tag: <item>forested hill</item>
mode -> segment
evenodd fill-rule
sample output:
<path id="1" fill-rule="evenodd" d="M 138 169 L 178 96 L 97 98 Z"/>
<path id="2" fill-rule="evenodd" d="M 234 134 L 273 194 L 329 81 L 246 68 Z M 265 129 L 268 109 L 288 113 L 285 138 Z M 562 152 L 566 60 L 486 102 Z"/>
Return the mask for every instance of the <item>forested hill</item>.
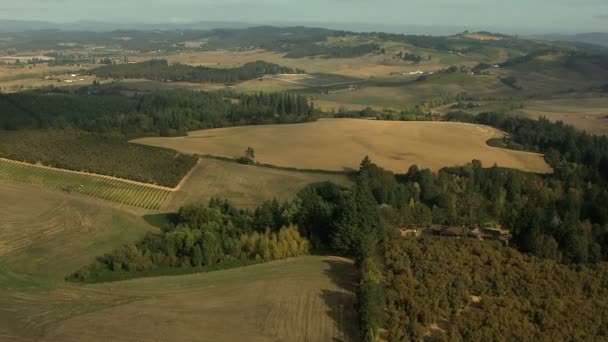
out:
<path id="1" fill-rule="evenodd" d="M 314 120 L 312 104 L 302 96 L 283 93 L 261 94 L 248 95 L 229 92 L 198 92 L 180 89 L 156 92 L 132 97 L 121 95 L 119 90 L 108 89 L 100 90 L 93 87 L 74 93 L 59 90 L 26 92 L 9 94 L 0 94 L 0 130 L 51 129 L 75 128 L 94 133 L 116 133 L 131 136 L 154 135 L 180 135 L 190 130 L 249 124 L 301 122 Z"/>
<path id="2" fill-rule="evenodd" d="M 364 33 L 304 27 L 283 27 L 261 26 L 238 29 L 139 31 L 135 30 L 124 30 L 109 32 L 83 32 L 52 30 L 23 32 L 10 34 L 0 34 L 0 38 L 15 38 L 0 42 L 0 49 L 5 49 L 15 52 L 24 52 L 38 49 L 58 51 L 83 48 L 89 45 L 100 45 L 117 49 L 145 52 L 160 51 L 166 52 L 227 50 L 236 51 L 255 48 L 285 53 L 287 57 L 299 58 L 310 56 L 322 56 L 327 58 L 342 57 L 354 57 L 381 52 L 384 44 L 400 43 L 415 47 L 446 52 L 475 53 L 486 53 L 486 48 L 495 48 L 508 49 L 514 56 L 527 54 L 534 51 L 555 47 L 579 51 L 600 51 L 606 49 L 592 44 L 569 42 L 545 42 L 480 32 L 483 35 L 491 35 L 496 39 L 486 40 L 476 39 L 468 33 L 450 36 L 434 36 L 395 34 L 378 32 Z M 190 48 L 186 42 L 205 41 L 203 46 Z M 115 37 L 130 37 L 121 41 Z M 360 37 L 352 42 L 350 37 Z"/>
<path id="3" fill-rule="evenodd" d="M 199 66 L 195 67 L 190 65 L 176 64 L 171 65 L 165 60 L 152 60 L 143 62 L 130 64 L 109 65 L 98 68 L 93 71 L 96 76 L 101 77 L 124 78 L 142 78 L 169 82 L 174 81 L 222 83 L 227 84 L 233 84 L 242 81 L 252 80 L 270 74 L 277 74 L 284 73 L 289 74 L 306 72 L 303 70 L 290 68 L 262 61 L 251 62 L 239 67 L 226 69 L 214 68 Z"/>

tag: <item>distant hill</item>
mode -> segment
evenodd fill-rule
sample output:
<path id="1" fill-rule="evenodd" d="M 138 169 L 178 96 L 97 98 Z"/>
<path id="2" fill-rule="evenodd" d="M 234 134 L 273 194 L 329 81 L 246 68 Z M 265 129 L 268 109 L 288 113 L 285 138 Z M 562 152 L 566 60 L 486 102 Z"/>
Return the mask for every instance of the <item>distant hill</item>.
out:
<path id="1" fill-rule="evenodd" d="M 599 45 L 603 46 L 608 47 L 608 33 L 594 32 L 596 33 L 583 33 L 571 35 L 555 34 L 535 35 L 531 38 L 553 41 L 561 41 L 580 42 Z"/>
<path id="2" fill-rule="evenodd" d="M 143 31 L 156 30 L 203 30 L 232 28 L 236 29 L 254 26 L 255 25 L 241 22 L 217 21 L 204 21 L 189 23 L 118 23 L 95 21 L 78 21 L 66 23 L 59 23 L 40 21 L 0 20 L 0 32 L 6 33 L 45 30 L 80 31 L 88 31 L 103 32 L 119 30 L 139 30 Z"/>

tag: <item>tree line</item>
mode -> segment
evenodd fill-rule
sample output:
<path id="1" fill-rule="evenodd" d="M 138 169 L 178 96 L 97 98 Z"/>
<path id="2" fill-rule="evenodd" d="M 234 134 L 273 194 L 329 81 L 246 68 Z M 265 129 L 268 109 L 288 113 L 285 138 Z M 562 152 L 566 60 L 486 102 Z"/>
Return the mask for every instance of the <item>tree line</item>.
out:
<path id="1" fill-rule="evenodd" d="M 198 83 L 204 82 L 230 84 L 234 84 L 243 81 L 251 80 L 263 77 L 264 75 L 285 73 L 289 74 L 298 73 L 305 73 L 304 70 L 281 66 L 276 64 L 262 61 L 250 62 L 239 67 L 223 69 L 224 68 L 213 68 L 201 66 L 193 66 L 181 64 L 174 64 L 170 65 L 166 60 L 151 60 L 146 62 L 107 65 L 93 70 L 92 73 L 99 77 L 112 78 L 142 78 L 167 82 L 176 82 L 180 81 Z"/>
<path id="2" fill-rule="evenodd" d="M 196 162 L 196 157 L 174 153 L 173 151 L 128 143 L 131 139 L 144 136 L 170 136 L 181 135 L 191 130 L 250 124 L 287 123 L 311 121 L 316 118 L 313 105 L 301 96 L 284 93 L 237 94 L 230 92 L 198 92 L 186 90 L 169 90 L 131 96 L 123 95 L 121 89 L 90 87 L 74 93 L 61 90 L 22 92 L 9 94 L 0 94 L 0 156 L 12 159 L 81 171 L 85 171 L 174 187 Z"/>
<path id="3" fill-rule="evenodd" d="M 356 184 L 352 189 L 340 187 L 330 182 L 312 184 L 301 190 L 293 200 L 280 203 L 275 200 L 263 202 L 256 210 L 238 209 L 225 200 L 213 199 L 207 204 L 196 204 L 184 206 L 175 214 L 169 215 L 160 233 L 151 233 L 139 242 L 122 246 L 100 257 L 93 263 L 84 267 L 67 277 L 71 281 L 97 282 L 116 278 L 116 274 L 136 277 L 150 271 L 170 272 L 174 270 L 203 270 L 206 266 L 230 267 L 274 260 L 306 254 L 310 251 L 351 256 L 355 258 L 359 274 L 357 290 L 359 300 L 358 309 L 363 334 L 371 342 L 383 322 L 383 286 L 381 270 L 378 259 L 380 255 L 379 242 L 385 240 L 387 232 L 382 223 L 378 205 L 371 190 L 372 175 L 368 173 L 369 161 L 364 161 L 356 178 Z"/>
<path id="4" fill-rule="evenodd" d="M 94 281 L 103 280 L 108 273 L 123 272 L 140 272 L 163 268 L 198 268 L 206 266 L 226 264 L 233 266 L 241 263 L 246 264 L 250 261 L 263 262 L 308 254 L 310 248 L 309 241 L 301 236 L 297 226 L 280 224 L 290 219 L 280 217 L 278 221 L 267 221 L 265 209 L 261 207 L 257 211 L 239 210 L 224 200 L 212 199 L 207 205 L 195 204 L 182 207 L 162 229 L 160 233 L 149 233 L 139 242 L 122 246 L 111 252 L 99 257 L 93 264 L 85 266 L 67 278 L 73 281 Z"/>
<path id="5" fill-rule="evenodd" d="M 166 90 L 132 96 L 124 95 L 121 89 L 91 87 L 82 89 L 75 93 L 62 90 L 47 90 L 4 94 L 0 94 L 0 129 L 7 130 L 76 128 L 94 133 L 111 133 L 131 136 L 152 135 L 180 135 L 190 130 L 249 124 L 300 122 L 311 121 L 315 118 L 313 105 L 305 97 L 286 93 L 273 93 L 239 94 L 231 92 L 199 92 L 182 89 Z"/>

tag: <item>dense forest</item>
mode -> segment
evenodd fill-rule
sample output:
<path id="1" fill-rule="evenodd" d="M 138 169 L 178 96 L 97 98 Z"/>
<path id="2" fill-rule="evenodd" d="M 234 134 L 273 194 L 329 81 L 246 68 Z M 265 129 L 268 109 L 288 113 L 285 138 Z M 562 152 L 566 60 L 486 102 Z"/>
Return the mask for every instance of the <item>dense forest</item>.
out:
<path id="1" fill-rule="evenodd" d="M 418 239 L 395 236 L 387 240 L 384 255 L 386 278 L 386 326 L 389 341 L 418 341 L 430 336 L 439 341 L 455 340 L 481 341 L 514 340 L 556 341 L 561 340 L 604 340 L 608 338 L 608 265 L 573 267 L 550 261 L 527 256 L 494 242 L 443 238 L 426 238 Z"/>
<path id="2" fill-rule="evenodd" d="M 212 68 L 200 66 L 193 66 L 181 64 L 174 64 L 170 65 L 166 60 L 151 60 L 146 62 L 135 63 L 106 65 L 93 70 L 92 73 L 99 77 L 114 78 L 142 78 L 170 82 L 180 81 L 198 83 L 203 82 L 231 84 L 263 77 L 264 75 L 304 73 L 306 72 L 303 70 L 280 66 L 276 64 L 260 61 L 247 63 L 239 67 L 225 69 L 221 68 Z"/>
<path id="3" fill-rule="evenodd" d="M 159 135 L 165 136 L 180 135 L 190 130 L 249 124 L 305 122 L 315 119 L 313 107 L 304 97 L 282 93 L 245 95 L 223 92 L 197 92 L 185 90 L 172 90 L 132 96 L 122 95 L 120 90 L 91 87 L 75 93 L 59 90 L 0 94 L 0 156 L 12 159 L 82 171 L 86 171 L 174 187 L 196 161 L 196 157 L 177 154 L 172 151 L 127 143 L 131 138 Z"/>

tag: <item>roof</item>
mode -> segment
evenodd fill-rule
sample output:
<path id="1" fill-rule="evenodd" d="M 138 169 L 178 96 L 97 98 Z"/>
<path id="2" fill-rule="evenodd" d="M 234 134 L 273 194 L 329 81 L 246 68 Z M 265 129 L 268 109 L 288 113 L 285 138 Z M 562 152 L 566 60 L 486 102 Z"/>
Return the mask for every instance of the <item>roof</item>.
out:
<path id="1" fill-rule="evenodd" d="M 456 236 L 465 235 L 469 232 L 468 231 L 466 228 L 456 227 L 451 227 L 444 229 L 441 233 L 441 234 L 448 235 L 452 235 Z"/>

